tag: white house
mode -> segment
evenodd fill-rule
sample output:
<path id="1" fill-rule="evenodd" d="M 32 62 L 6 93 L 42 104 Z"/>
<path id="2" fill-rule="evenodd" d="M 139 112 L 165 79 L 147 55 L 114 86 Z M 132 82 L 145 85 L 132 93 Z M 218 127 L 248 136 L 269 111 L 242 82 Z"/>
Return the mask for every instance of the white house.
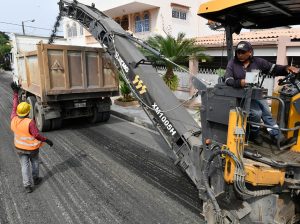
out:
<path id="1" fill-rule="evenodd" d="M 200 17 L 196 14 L 200 5 L 205 0 L 165 0 L 161 1 L 155 0 L 123 0 L 123 3 L 118 5 L 112 2 L 110 7 L 106 9 L 101 9 L 101 0 L 83 0 L 82 3 L 89 5 L 94 2 L 96 7 L 112 18 L 121 25 L 124 29 L 131 31 L 136 36 L 142 39 L 146 39 L 149 35 L 160 34 L 164 35 L 169 34 L 176 37 L 179 32 L 184 32 L 187 37 L 195 37 L 204 36 L 217 33 L 215 31 L 210 30 L 207 25 L 207 20 Z M 64 19 L 64 36 L 73 44 L 77 44 L 82 45 L 86 43 L 89 44 L 95 44 L 95 42 L 88 32 L 84 32 L 77 23 L 69 19 Z"/>

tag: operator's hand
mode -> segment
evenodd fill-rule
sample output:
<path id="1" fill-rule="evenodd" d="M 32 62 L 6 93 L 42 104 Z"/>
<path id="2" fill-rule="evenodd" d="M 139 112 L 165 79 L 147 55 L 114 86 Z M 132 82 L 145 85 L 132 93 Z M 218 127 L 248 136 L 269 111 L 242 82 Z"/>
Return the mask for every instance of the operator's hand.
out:
<path id="1" fill-rule="evenodd" d="M 241 79 L 240 82 L 241 87 L 245 87 L 246 84 L 245 79 Z"/>
<path id="2" fill-rule="evenodd" d="M 53 146 L 53 142 L 49 139 L 46 139 L 45 141 L 51 148 Z"/>
<path id="3" fill-rule="evenodd" d="M 287 66 L 286 71 L 289 73 L 298 74 L 300 72 L 300 68 L 297 68 L 293 66 Z"/>
<path id="4" fill-rule="evenodd" d="M 14 92 L 18 92 L 20 88 L 21 87 L 14 82 L 12 82 L 11 85 L 11 87 Z"/>

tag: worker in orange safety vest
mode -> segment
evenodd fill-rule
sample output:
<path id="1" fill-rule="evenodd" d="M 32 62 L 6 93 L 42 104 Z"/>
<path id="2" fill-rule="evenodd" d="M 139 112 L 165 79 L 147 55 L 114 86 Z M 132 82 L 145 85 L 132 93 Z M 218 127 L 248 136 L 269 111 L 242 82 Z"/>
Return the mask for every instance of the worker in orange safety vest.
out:
<path id="1" fill-rule="evenodd" d="M 28 117 L 31 107 L 27 102 L 22 102 L 18 105 L 18 92 L 20 88 L 16 83 L 12 82 L 11 87 L 14 93 L 13 98 L 13 107 L 11 115 L 11 129 L 14 133 L 14 142 L 16 150 L 20 160 L 23 180 L 23 184 L 27 193 L 31 193 L 33 191 L 32 180 L 34 185 L 37 185 L 41 183 L 42 179 L 39 175 L 39 149 L 45 142 L 51 147 L 53 146 L 53 142 L 40 134 L 36 126 L 35 121 L 29 118 Z"/>

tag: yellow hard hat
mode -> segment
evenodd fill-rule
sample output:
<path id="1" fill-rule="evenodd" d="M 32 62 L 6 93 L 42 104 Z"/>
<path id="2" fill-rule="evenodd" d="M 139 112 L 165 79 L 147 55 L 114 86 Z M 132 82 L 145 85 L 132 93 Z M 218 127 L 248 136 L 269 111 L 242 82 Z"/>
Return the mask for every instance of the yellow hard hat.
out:
<path id="1" fill-rule="evenodd" d="M 31 107 L 30 104 L 29 104 L 26 102 L 22 102 L 18 104 L 17 109 L 17 115 L 21 117 L 24 117 L 28 115 L 30 111 Z"/>

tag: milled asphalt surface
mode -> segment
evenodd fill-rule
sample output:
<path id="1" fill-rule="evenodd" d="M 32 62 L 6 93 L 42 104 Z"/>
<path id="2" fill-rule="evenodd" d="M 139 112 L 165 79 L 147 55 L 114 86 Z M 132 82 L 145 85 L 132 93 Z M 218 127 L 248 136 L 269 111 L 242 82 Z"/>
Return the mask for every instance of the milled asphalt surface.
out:
<path id="1" fill-rule="evenodd" d="M 141 126 L 126 121 L 113 116 L 107 123 L 100 123 L 93 125 L 88 124 L 82 119 L 65 122 L 62 129 L 45 133 L 43 134 L 54 141 L 54 147 L 44 146 L 40 152 L 40 172 L 44 179 L 40 186 L 35 187 L 34 192 L 28 195 L 24 192 L 18 158 L 14 150 L 13 135 L 10 129 L 10 115 L 12 103 L 12 92 L 9 86 L 11 79 L 9 75 L 0 73 L 0 91 L 1 95 L 0 112 L 1 119 L 0 128 L 1 132 L 0 139 L 0 223 L 37 223 L 41 224 L 56 223 L 124 223 L 128 224 L 139 223 L 162 223 L 182 224 L 204 223 L 200 215 L 201 205 L 198 198 L 198 192 L 187 176 L 177 169 L 172 162 L 162 152 L 168 149 L 167 145 L 157 133 Z"/>

